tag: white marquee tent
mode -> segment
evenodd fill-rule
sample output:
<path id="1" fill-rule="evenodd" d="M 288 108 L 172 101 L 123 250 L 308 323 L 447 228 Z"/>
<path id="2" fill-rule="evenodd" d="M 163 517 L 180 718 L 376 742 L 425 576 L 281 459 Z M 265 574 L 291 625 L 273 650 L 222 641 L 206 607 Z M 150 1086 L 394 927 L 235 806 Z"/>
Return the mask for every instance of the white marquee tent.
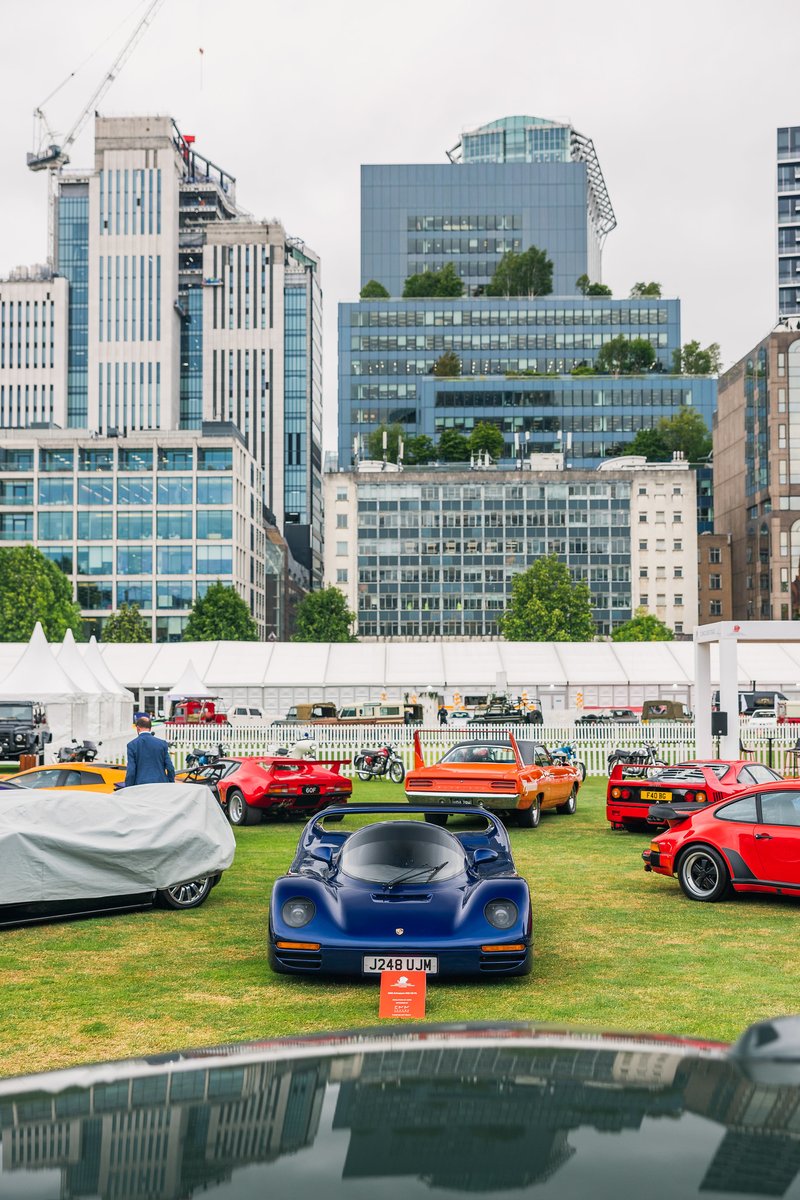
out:
<path id="1" fill-rule="evenodd" d="M 0 681 L 0 700 L 32 700 L 41 702 L 46 706 L 48 723 L 53 736 L 52 747 L 56 748 L 73 738 L 81 739 L 88 735 L 88 702 L 80 688 L 74 684 L 56 658 L 44 634 L 41 624 L 37 622 L 28 645 L 18 646 L 17 660 Z"/>
<path id="2" fill-rule="evenodd" d="M 88 644 L 78 647 L 80 653 L 110 700 L 113 714 L 111 727 L 116 735 L 130 736 L 134 709 L 136 701 L 134 694 L 126 688 L 116 679 L 103 658 L 95 637 L 93 635 Z M 108 734 L 109 730 L 104 725 L 103 732 Z"/>

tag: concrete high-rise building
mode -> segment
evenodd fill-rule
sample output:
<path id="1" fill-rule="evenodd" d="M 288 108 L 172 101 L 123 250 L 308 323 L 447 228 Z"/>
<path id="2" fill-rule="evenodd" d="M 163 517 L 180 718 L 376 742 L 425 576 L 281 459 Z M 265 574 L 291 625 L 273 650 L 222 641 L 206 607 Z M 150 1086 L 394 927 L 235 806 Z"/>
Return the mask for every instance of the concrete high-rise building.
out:
<path id="1" fill-rule="evenodd" d="M 800 126 L 780 127 L 777 132 L 777 265 L 778 287 L 778 318 L 800 315 Z"/>
<path id="2" fill-rule="evenodd" d="M 796 318 L 787 319 L 720 377 L 718 410 L 713 426 L 714 532 L 730 535 L 733 619 L 800 619 L 800 332 Z"/>
<path id="3" fill-rule="evenodd" d="M 140 434 L 184 432 L 196 435 L 224 426 L 238 437 L 233 479 L 255 522 L 251 539 L 260 543 L 286 529 L 289 549 L 308 580 L 322 581 L 321 458 L 321 286 L 319 257 L 275 221 L 259 220 L 237 207 L 235 177 L 206 158 L 168 116 L 113 118 L 95 118 L 94 166 L 89 170 L 61 169 L 55 177 L 50 269 L 20 269 L 0 285 L 0 419 L 5 430 L 53 429 L 82 431 L 100 440 L 110 463 L 124 440 Z M 264 552 L 245 563 L 248 539 L 235 536 L 228 547 L 234 567 L 221 571 L 248 600 L 262 630 L 276 626 L 264 604 Z M 183 565 L 207 557 L 199 538 L 230 536 L 224 532 L 203 534 L 187 509 L 169 537 L 186 541 Z M 142 580 L 143 610 L 154 610 L 154 636 L 178 636 L 187 613 L 160 614 L 152 579 Z M 122 584 L 84 612 L 95 625 L 123 594 Z M 97 595 L 81 578 L 81 556 L 72 557 L 76 595 Z M 177 589 L 186 610 L 202 589 L 202 579 Z M 77 531 L 86 514 L 76 507 L 72 524 Z M 22 512 L 18 528 L 28 528 L 30 514 Z M 259 498 L 249 498 L 257 480 Z"/>

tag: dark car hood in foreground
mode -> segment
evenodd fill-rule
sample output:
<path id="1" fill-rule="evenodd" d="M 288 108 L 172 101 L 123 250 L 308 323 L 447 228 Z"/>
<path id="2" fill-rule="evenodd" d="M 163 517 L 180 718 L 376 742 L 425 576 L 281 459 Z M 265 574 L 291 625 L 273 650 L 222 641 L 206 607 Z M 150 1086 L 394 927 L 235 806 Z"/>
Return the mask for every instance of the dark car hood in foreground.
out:
<path id="1" fill-rule="evenodd" d="M 173 1200 L 199 1196 L 230 1200 L 377 1198 L 519 1194 L 563 1200 L 639 1195 L 655 1197 L 800 1195 L 800 1070 L 795 1043 L 782 1053 L 779 1022 L 753 1027 L 732 1054 L 719 1044 L 630 1035 L 565 1032 L 531 1026 L 426 1026 L 243 1045 L 0 1081 L 0 1197 L 51 1200 L 54 1196 Z"/>

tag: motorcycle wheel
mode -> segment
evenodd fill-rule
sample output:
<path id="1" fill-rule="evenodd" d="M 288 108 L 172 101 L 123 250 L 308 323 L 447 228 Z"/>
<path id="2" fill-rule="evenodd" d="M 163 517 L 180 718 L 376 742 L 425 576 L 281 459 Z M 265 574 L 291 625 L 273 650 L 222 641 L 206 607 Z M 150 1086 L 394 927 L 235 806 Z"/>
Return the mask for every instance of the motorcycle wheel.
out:
<path id="1" fill-rule="evenodd" d="M 403 782 L 405 778 L 405 769 L 403 763 L 397 760 L 391 763 L 389 767 L 389 778 L 394 782 L 399 784 Z"/>
<path id="2" fill-rule="evenodd" d="M 356 756 L 353 761 L 353 765 L 360 780 L 365 782 L 370 780 L 373 776 L 373 772 L 366 764 L 365 759 L 361 756 Z"/>

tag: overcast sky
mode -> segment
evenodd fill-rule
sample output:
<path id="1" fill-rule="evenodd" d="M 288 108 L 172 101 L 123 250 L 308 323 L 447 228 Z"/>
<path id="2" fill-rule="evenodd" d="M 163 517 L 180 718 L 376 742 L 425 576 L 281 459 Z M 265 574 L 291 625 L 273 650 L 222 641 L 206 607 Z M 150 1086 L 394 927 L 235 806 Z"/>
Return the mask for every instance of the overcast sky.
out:
<path id="1" fill-rule="evenodd" d="M 682 340 L 719 341 L 725 365 L 732 363 L 769 331 L 776 319 L 775 244 L 775 129 L 782 124 L 800 124 L 799 0 L 674 0 L 670 3 L 624 0 L 547 0 L 412 0 L 390 4 L 382 0 L 168 0 L 99 108 L 104 115 L 169 112 L 185 133 L 195 133 L 199 150 L 237 177 L 238 202 L 258 216 L 277 218 L 321 254 L 325 307 L 325 428 L 327 449 L 335 446 L 337 302 L 356 298 L 359 285 L 359 164 L 441 162 L 463 129 L 518 112 L 567 120 L 594 141 L 619 223 L 604 247 L 604 281 L 623 297 L 635 280 L 659 280 L 666 295 L 682 298 Z M 0 48 L 2 192 L 0 271 L 46 258 L 46 180 L 24 167 L 32 139 L 32 109 L 99 46 L 98 53 L 46 107 L 53 129 L 66 131 L 147 4 L 130 0 L 3 0 L 4 34 Z M 91 163 L 91 124 L 73 149 L 73 165 Z"/>

